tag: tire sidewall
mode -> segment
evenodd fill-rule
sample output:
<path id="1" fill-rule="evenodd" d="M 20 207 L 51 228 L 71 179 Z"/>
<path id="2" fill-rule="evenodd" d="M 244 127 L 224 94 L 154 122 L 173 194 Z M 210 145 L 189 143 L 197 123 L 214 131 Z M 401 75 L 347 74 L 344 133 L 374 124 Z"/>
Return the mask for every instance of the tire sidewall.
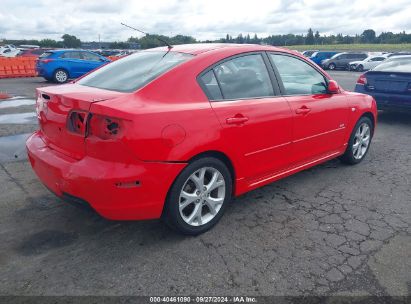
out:
<path id="1" fill-rule="evenodd" d="M 336 65 L 334 63 L 330 63 L 332 64 L 329 64 L 328 68 L 330 69 L 328 70 L 335 70 L 336 69 Z"/>
<path id="2" fill-rule="evenodd" d="M 359 163 L 365 158 L 369 151 L 371 145 L 373 132 L 373 125 L 371 120 L 367 117 L 361 117 L 356 124 L 350 136 L 347 149 L 344 155 L 345 160 L 349 163 L 352 164 L 357 164 Z M 370 129 L 370 141 L 367 149 L 365 153 L 362 157 L 361 159 L 356 159 L 353 154 L 353 146 L 355 138 L 355 135 L 359 127 L 362 123 L 367 123 Z"/>
<path id="3" fill-rule="evenodd" d="M 362 65 L 359 65 L 357 69 L 357 71 L 362 72 L 364 69 Z"/>
<path id="4" fill-rule="evenodd" d="M 163 217 L 168 225 L 184 234 L 193 235 L 198 235 L 212 228 L 221 218 L 232 196 L 232 178 L 230 172 L 223 162 L 215 158 L 209 157 L 205 158 L 199 159 L 191 163 L 186 167 L 183 170 L 176 179 L 170 189 L 164 210 Z M 205 224 L 200 226 L 192 226 L 186 223 L 181 216 L 179 210 L 179 202 L 181 190 L 190 175 L 199 169 L 205 167 L 211 167 L 217 169 L 224 177 L 226 189 L 225 198 L 223 203 L 217 215 L 212 220 Z"/>

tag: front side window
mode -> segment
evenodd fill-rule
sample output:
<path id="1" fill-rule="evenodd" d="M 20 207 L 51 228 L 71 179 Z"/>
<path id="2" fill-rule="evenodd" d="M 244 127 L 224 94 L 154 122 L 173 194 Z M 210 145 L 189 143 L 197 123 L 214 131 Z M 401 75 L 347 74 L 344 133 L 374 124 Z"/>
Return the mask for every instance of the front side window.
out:
<path id="1" fill-rule="evenodd" d="M 386 59 L 383 57 L 375 57 L 370 60 L 371 61 L 382 61 Z"/>
<path id="2" fill-rule="evenodd" d="M 268 72 L 262 56 L 259 54 L 253 54 L 234 58 L 226 61 L 214 67 L 214 72 L 219 82 L 223 97 L 225 99 L 255 98 L 273 96 L 274 92 Z"/>
<path id="3" fill-rule="evenodd" d="M 94 54 L 87 52 L 82 52 L 82 57 L 84 60 L 93 61 L 100 61 L 100 57 Z"/>
<path id="4" fill-rule="evenodd" d="M 323 94 L 327 93 L 327 83 L 325 77 L 310 65 L 297 58 L 285 55 L 273 54 L 269 54 L 272 60 L 277 69 L 282 81 L 286 95 L 302 95 Z"/>
<path id="5" fill-rule="evenodd" d="M 104 66 L 81 79 L 77 83 L 81 85 L 116 91 L 123 92 L 132 92 L 139 89 L 153 80 L 162 74 L 170 70 L 179 64 L 189 60 L 194 55 L 169 51 L 142 51 L 128 56 Z"/>

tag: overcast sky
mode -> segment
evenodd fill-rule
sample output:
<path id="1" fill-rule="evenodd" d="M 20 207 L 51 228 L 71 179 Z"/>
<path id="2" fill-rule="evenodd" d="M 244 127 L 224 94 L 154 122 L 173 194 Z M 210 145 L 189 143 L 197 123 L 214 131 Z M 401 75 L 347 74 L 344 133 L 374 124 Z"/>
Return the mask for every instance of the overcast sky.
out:
<path id="1" fill-rule="evenodd" d="M 59 40 L 64 33 L 72 34 L 84 41 L 97 41 L 100 33 L 102 41 L 120 41 L 132 36 L 143 36 L 120 25 L 121 21 L 148 32 L 167 35 L 186 34 L 202 40 L 224 37 L 227 33 L 236 37 L 239 33 L 264 36 L 271 34 L 306 33 L 310 27 L 323 33 L 361 34 L 364 29 L 373 28 L 378 33 L 382 31 L 402 31 L 411 32 L 411 0 L 333 0 L 329 1 L 319 0 L 273 0 L 269 1 L 257 0 L 240 0 L 234 1 L 226 0 L 98 0 L 70 1 L 50 0 L 1 0 L 0 21 L 0 38 L 13 39 L 36 39 L 49 38 Z"/>

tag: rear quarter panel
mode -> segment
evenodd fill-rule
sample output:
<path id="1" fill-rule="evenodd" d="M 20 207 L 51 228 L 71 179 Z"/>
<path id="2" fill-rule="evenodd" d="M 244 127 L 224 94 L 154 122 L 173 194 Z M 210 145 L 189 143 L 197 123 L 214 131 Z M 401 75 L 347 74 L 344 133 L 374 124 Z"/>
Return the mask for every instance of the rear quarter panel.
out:
<path id="1" fill-rule="evenodd" d="M 376 126 L 377 120 L 377 109 L 375 101 L 373 97 L 368 95 L 359 93 L 351 92 L 345 92 L 347 100 L 347 103 L 350 109 L 350 113 L 349 120 L 347 126 L 346 142 L 348 142 L 349 138 L 354 127 L 357 122 L 364 114 L 368 113 L 372 114 L 374 126 Z"/>

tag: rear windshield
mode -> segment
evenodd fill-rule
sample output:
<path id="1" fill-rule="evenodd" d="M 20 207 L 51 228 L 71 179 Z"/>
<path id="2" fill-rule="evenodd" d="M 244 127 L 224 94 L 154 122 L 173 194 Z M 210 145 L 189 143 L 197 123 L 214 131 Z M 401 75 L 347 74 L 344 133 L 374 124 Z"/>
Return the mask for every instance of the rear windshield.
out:
<path id="1" fill-rule="evenodd" d="M 411 73 L 411 58 L 409 57 L 407 58 L 392 58 L 385 61 L 373 69 L 373 71 L 395 72 L 406 73 Z"/>
<path id="2" fill-rule="evenodd" d="M 111 63 L 86 76 L 78 81 L 77 83 L 81 85 L 116 91 L 123 92 L 132 92 L 142 87 L 156 78 L 160 75 L 170 70 L 177 65 L 193 57 L 193 55 L 175 52 L 153 51 L 142 51 Z"/>
<path id="3" fill-rule="evenodd" d="M 42 53 L 39 57 L 40 58 L 44 58 L 48 57 L 54 53 L 52 52 L 46 52 Z"/>

